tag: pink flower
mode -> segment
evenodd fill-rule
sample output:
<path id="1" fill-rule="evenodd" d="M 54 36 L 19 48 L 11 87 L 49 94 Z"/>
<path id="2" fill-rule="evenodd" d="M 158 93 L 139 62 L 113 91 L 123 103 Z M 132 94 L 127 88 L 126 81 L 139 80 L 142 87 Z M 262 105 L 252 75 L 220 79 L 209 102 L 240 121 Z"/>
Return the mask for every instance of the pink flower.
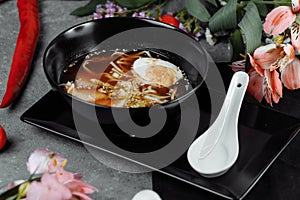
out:
<path id="1" fill-rule="evenodd" d="M 59 168 L 54 174 L 50 175 L 49 173 L 45 173 L 42 177 L 40 182 L 35 181 L 31 184 L 27 193 L 26 200 L 54 200 L 52 199 L 59 200 L 71 200 L 75 199 L 82 200 L 92 200 L 87 195 L 93 193 L 98 190 L 92 186 L 82 181 L 80 176 L 64 170 Z"/>
<path id="2" fill-rule="evenodd" d="M 69 200 L 72 198 L 72 194 L 70 190 L 63 184 L 58 181 L 57 178 L 47 173 L 45 173 L 42 177 L 40 182 L 35 181 L 31 183 L 31 184 L 27 193 L 26 200 Z"/>
<path id="3" fill-rule="evenodd" d="M 267 44 L 269 45 L 262 46 L 256 49 L 254 52 L 253 57 L 249 54 L 251 66 L 255 68 L 255 70 L 262 76 L 264 76 L 264 70 L 268 69 L 272 71 L 278 68 L 282 69 L 291 62 L 292 62 L 295 56 L 293 47 L 289 44 L 284 45 L 276 46 L 276 44 Z"/>
<path id="4" fill-rule="evenodd" d="M 272 105 L 272 100 L 277 104 L 282 96 L 282 84 L 279 78 L 279 74 L 276 69 L 278 68 L 283 69 L 290 63 L 294 60 L 294 51 L 292 46 L 288 44 L 286 45 L 277 46 L 274 44 L 270 44 L 265 46 L 260 47 L 254 51 L 253 57 L 249 54 L 251 66 L 255 69 L 256 73 L 252 72 L 248 74 L 250 74 L 250 83 L 248 88 L 249 92 L 258 100 L 261 101 L 263 96 L 270 105 Z M 258 74 L 262 77 L 260 78 L 256 75 Z"/>
<path id="5" fill-rule="evenodd" d="M 300 34 L 299 36 L 300 30 L 300 25 L 295 21 L 296 17 L 299 12 L 300 8 L 299 4 L 299 0 L 292 0 L 292 8 L 288 6 L 280 6 L 272 10 L 267 16 L 264 25 L 264 31 L 269 34 L 271 34 L 274 36 L 280 34 L 286 30 L 287 28 L 291 26 L 291 40 L 292 44 L 298 52 L 299 50 L 300 52 L 300 38 L 299 40 Z"/>
<path id="6" fill-rule="evenodd" d="M 281 71 L 281 79 L 285 87 L 291 90 L 292 90 L 300 88 L 300 62 L 298 58 L 295 58 L 294 60 Z"/>
<path id="7" fill-rule="evenodd" d="M 300 52 L 300 26 L 297 22 L 293 22 L 292 24 L 291 31 L 291 40 L 292 44 L 297 51 Z"/>
<path id="8" fill-rule="evenodd" d="M 71 173 L 66 171 L 62 169 L 58 170 L 55 175 L 58 181 L 66 186 L 71 192 L 73 196 L 78 198 L 82 200 L 91 200 L 87 195 L 87 194 L 91 194 L 98 190 L 97 189 L 90 185 L 82 181 L 80 175 Z"/>
<path id="9" fill-rule="evenodd" d="M 264 30 L 266 33 L 274 35 L 274 36 L 279 34 L 283 32 L 294 22 L 296 18 L 296 14 L 291 7 L 287 6 L 279 6 L 272 10 L 266 17 L 266 19 L 264 25 Z"/>
<path id="10" fill-rule="evenodd" d="M 279 102 L 280 98 L 282 98 L 282 84 L 280 79 L 279 78 L 279 72 L 278 74 L 277 70 L 269 71 L 271 70 L 265 70 L 265 75 L 267 83 L 267 88 L 265 92 L 267 102 L 271 105 L 272 105 L 271 97 L 274 102 L 277 103 Z"/>
<path id="11" fill-rule="evenodd" d="M 242 60 L 236 61 L 231 64 L 230 66 L 234 72 L 241 71 L 245 71 L 246 67 L 246 60 L 244 59 Z"/>
<path id="12" fill-rule="evenodd" d="M 32 174 L 36 174 L 48 172 L 53 172 L 60 168 L 64 167 L 64 166 L 66 163 L 66 159 L 60 155 L 49 151 L 49 150 L 45 148 L 41 148 L 36 150 L 30 155 L 30 156 L 27 163 L 27 167 L 28 171 Z"/>
<path id="13" fill-rule="evenodd" d="M 260 102 L 262 101 L 265 95 L 266 84 L 265 83 L 265 78 L 260 75 L 253 69 L 251 69 L 248 74 L 249 74 L 249 84 L 247 90 L 247 92 L 253 96 L 256 99 Z"/>
<path id="14" fill-rule="evenodd" d="M 260 102 L 261 102 L 264 97 L 266 101 L 266 102 L 272 105 L 272 102 L 278 103 L 280 99 L 282 96 L 282 86 L 281 82 L 279 78 L 279 73 L 275 70 L 271 72 L 270 70 L 265 70 L 265 76 L 261 76 L 256 70 L 252 69 L 248 73 L 250 77 L 249 82 L 249 84 L 247 90 L 252 96 Z"/>
<path id="15" fill-rule="evenodd" d="M 145 11 L 137 11 L 133 13 L 132 16 L 132 17 L 141 18 L 150 18 Z"/>

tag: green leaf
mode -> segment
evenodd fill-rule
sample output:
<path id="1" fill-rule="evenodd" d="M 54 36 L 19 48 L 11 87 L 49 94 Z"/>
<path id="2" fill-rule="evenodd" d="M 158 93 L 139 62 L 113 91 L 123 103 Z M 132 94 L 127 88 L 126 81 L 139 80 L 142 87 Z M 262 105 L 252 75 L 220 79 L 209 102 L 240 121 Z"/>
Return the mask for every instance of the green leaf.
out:
<path id="1" fill-rule="evenodd" d="M 123 7 L 130 9 L 135 9 L 140 8 L 144 6 L 155 2 L 157 0 L 115 0 L 116 3 Z"/>
<path id="2" fill-rule="evenodd" d="M 249 1 L 246 7 L 244 8 L 246 12 L 240 23 L 237 25 L 240 27 L 245 40 L 246 46 L 246 51 L 247 53 L 251 53 L 261 44 L 262 32 L 262 24 L 257 7 L 256 6 L 253 2 Z"/>
<path id="3" fill-rule="evenodd" d="M 300 23 L 300 15 L 298 14 L 296 14 L 296 18 L 295 20 L 299 25 Z"/>
<path id="4" fill-rule="evenodd" d="M 237 24 L 237 15 L 236 13 L 237 9 L 236 10 L 237 4 L 237 0 L 229 0 L 229 2 L 223 7 L 216 12 L 212 17 L 209 22 L 209 27 L 212 32 L 224 31 L 225 30 L 232 29 L 236 28 Z"/>
<path id="5" fill-rule="evenodd" d="M 198 0 L 186 0 L 185 3 L 186 8 L 189 13 L 190 14 L 199 20 L 203 22 L 208 22 L 211 16 L 209 12 L 207 10 L 205 6 Z"/>
<path id="6" fill-rule="evenodd" d="M 19 192 L 20 186 L 24 185 L 22 184 L 24 183 L 20 184 L 8 190 L 3 193 L 0 194 L 0 200 L 16 200 L 19 196 Z M 40 181 L 41 179 L 42 174 L 36 174 L 32 175 L 29 179 L 27 183 L 29 182 L 36 181 Z M 27 186 L 28 188 L 28 183 Z"/>
<path id="7" fill-rule="evenodd" d="M 287 5 L 288 6 L 292 6 L 291 1 L 292 0 L 276 0 L 274 3 L 275 7 L 277 5 L 278 6 Z"/>
<path id="8" fill-rule="evenodd" d="M 17 194 L 12 196 L 11 196 L 5 199 L 6 200 L 15 200 L 16 199 L 18 195 Z M 1 197 L 0 196 L 0 198 L 1 198 Z"/>
<path id="9" fill-rule="evenodd" d="M 75 10 L 71 12 L 71 15 L 82 17 L 82 16 L 86 16 L 91 14 L 96 11 L 96 6 L 99 4 L 105 4 L 107 0 L 90 0 L 90 2 L 84 6 L 76 9 Z"/>
<path id="10" fill-rule="evenodd" d="M 266 17 L 268 13 L 268 9 L 266 5 L 264 4 L 258 4 L 256 5 L 258 10 L 261 17 L 265 18 Z"/>
<path id="11" fill-rule="evenodd" d="M 20 185 L 16 186 L 8 190 L 1 194 L 0 195 L 0 200 L 5 200 L 9 199 L 10 200 L 14 200 L 16 199 L 18 195 L 18 190 L 19 186 Z"/>
<path id="12" fill-rule="evenodd" d="M 245 54 L 245 47 L 243 41 L 242 34 L 240 29 L 236 29 L 231 36 L 230 41 L 233 48 L 233 52 L 232 61 L 240 60 L 241 59 L 240 54 Z"/>
<path id="13" fill-rule="evenodd" d="M 214 6 L 217 7 L 218 5 L 216 1 L 217 0 L 205 0 Z"/>

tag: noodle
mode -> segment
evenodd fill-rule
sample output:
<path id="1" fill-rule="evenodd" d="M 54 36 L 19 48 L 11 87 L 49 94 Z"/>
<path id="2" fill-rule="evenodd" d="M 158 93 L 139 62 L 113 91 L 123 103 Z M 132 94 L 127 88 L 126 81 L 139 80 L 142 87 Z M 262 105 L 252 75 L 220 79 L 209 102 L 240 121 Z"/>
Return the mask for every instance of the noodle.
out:
<path id="1" fill-rule="evenodd" d="M 120 107 L 129 107 L 133 108 L 151 106 L 157 104 L 161 104 L 177 98 L 180 82 L 184 81 L 184 86 L 179 88 L 185 88 L 188 83 L 186 78 L 181 78 L 182 76 L 176 79 L 176 73 L 182 73 L 177 66 L 174 70 L 173 64 L 162 61 L 160 58 L 154 58 L 152 52 L 146 51 L 138 51 L 136 50 L 129 53 L 119 52 L 115 52 L 108 56 L 104 56 L 105 53 L 95 52 L 86 56 L 82 62 L 75 61 L 75 63 L 70 65 L 77 67 L 78 71 L 74 79 L 66 78 L 68 83 L 65 82 L 61 85 L 65 90 L 68 93 L 84 100 L 98 104 L 107 106 Z M 142 66 L 135 66 L 135 61 L 139 60 L 140 63 L 142 58 L 150 58 L 146 60 Z M 73 75 L 66 69 L 66 74 L 62 77 L 69 77 Z M 147 77 L 141 76 L 141 70 L 144 70 Z M 169 81 L 162 79 L 166 79 L 172 77 Z M 187 91 L 180 91 L 183 94 Z M 162 64 L 167 63 L 166 67 Z M 169 73 L 173 74 L 171 77 Z"/>

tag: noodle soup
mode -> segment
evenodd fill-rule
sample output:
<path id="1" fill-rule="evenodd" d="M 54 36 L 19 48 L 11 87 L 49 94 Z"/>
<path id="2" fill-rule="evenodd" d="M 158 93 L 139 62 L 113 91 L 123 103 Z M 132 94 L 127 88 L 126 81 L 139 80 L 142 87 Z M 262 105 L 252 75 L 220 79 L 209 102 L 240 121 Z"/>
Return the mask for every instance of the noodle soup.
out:
<path id="1" fill-rule="evenodd" d="M 130 52 L 122 51 L 109 52 L 105 51 L 96 51 L 80 58 L 65 68 L 64 72 L 61 77 L 61 85 L 66 92 L 82 100 L 105 106 L 114 107 L 121 107 L 132 108 L 147 107 L 168 102 L 174 100 L 188 92 L 191 88 L 189 81 L 181 67 L 171 62 L 167 57 L 152 50 L 135 50 Z"/>

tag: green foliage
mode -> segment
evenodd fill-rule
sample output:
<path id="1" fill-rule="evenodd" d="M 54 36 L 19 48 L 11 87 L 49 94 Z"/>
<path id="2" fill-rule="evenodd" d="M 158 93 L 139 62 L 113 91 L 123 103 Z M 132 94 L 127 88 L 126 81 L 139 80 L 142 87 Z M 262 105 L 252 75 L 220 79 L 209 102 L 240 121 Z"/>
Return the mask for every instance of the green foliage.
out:
<path id="1" fill-rule="evenodd" d="M 229 1 L 225 6 L 221 8 L 213 15 L 209 21 L 209 27 L 212 32 L 215 32 L 227 30 L 236 28 L 237 24 L 237 0 L 229 0 Z"/>
<path id="2" fill-rule="evenodd" d="M 217 0 L 205 0 L 214 6 L 217 7 L 218 5 L 216 1 Z"/>
<path id="3" fill-rule="evenodd" d="M 137 9 L 155 2 L 156 1 L 158 0 L 115 0 L 115 2 L 119 5 L 128 9 Z"/>
<path id="4" fill-rule="evenodd" d="M 261 44 L 262 32 L 262 24 L 257 7 L 256 6 L 251 0 L 244 9 L 245 9 L 246 12 L 240 23 L 238 25 L 241 29 L 243 35 L 244 35 L 246 46 L 246 51 L 247 53 L 251 53 Z"/>
<path id="5" fill-rule="evenodd" d="M 261 17 L 265 18 L 266 17 L 268 13 L 268 9 L 266 5 L 264 4 L 258 4 L 256 5 L 258 10 Z"/>
<path id="6" fill-rule="evenodd" d="M 300 15 L 298 13 L 296 16 L 296 20 L 295 20 L 299 25 L 300 23 Z"/>
<path id="7" fill-rule="evenodd" d="M 282 5 L 293 6 L 291 4 L 291 0 L 276 0 L 277 4 L 276 2 L 275 5 L 282 6 Z"/>
<path id="8" fill-rule="evenodd" d="M 185 9 L 179 12 L 177 16 L 186 25 L 189 18 L 193 17 L 195 23 L 200 27 L 198 23 L 199 21 L 203 22 L 207 22 L 208 26 L 212 33 L 216 33 L 226 31 L 231 32 L 230 40 L 234 50 L 233 60 L 239 59 L 239 53 L 251 53 L 261 44 L 262 34 L 262 25 L 261 18 L 265 18 L 271 5 L 290 5 L 292 1 L 288 0 L 265 1 L 261 0 L 248 0 L 244 1 L 238 0 L 229 0 L 225 6 L 220 6 L 217 2 L 217 0 L 185 0 Z M 110 0 L 113 1 L 122 7 L 126 7 L 128 10 L 135 11 L 135 10 L 139 11 L 145 9 L 149 5 L 156 2 L 159 4 L 164 0 Z M 98 4 L 105 4 L 108 0 L 90 0 L 90 2 L 86 5 L 73 11 L 71 14 L 78 16 L 84 16 L 92 14 L 95 10 Z M 300 17 L 300 15 L 296 17 L 299 22 Z M 198 26 L 192 25 L 193 29 Z"/>
<path id="9" fill-rule="evenodd" d="M 205 6 L 198 0 L 186 0 L 185 3 L 186 8 L 189 13 L 190 14 L 199 20 L 203 22 L 208 22 L 211 16 L 209 12 L 207 10 Z"/>
<path id="10" fill-rule="evenodd" d="M 82 16 L 86 16 L 92 14 L 95 10 L 97 5 L 100 4 L 105 4 L 107 0 L 90 0 L 89 3 L 82 7 L 78 8 L 71 12 L 71 15 L 82 17 Z"/>
<path id="11" fill-rule="evenodd" d="M 238 60 L 240 60 L 241 56 L 240 58 L 240 53 L 244 53 L 245 51 L 245 47 L 243 41 L 241 30 L 238 28 L 236 29 L 235 29 L 231 36 L 230 41 L 233 48 L 233 54 L 232 59 L 233 61 Z"/>

